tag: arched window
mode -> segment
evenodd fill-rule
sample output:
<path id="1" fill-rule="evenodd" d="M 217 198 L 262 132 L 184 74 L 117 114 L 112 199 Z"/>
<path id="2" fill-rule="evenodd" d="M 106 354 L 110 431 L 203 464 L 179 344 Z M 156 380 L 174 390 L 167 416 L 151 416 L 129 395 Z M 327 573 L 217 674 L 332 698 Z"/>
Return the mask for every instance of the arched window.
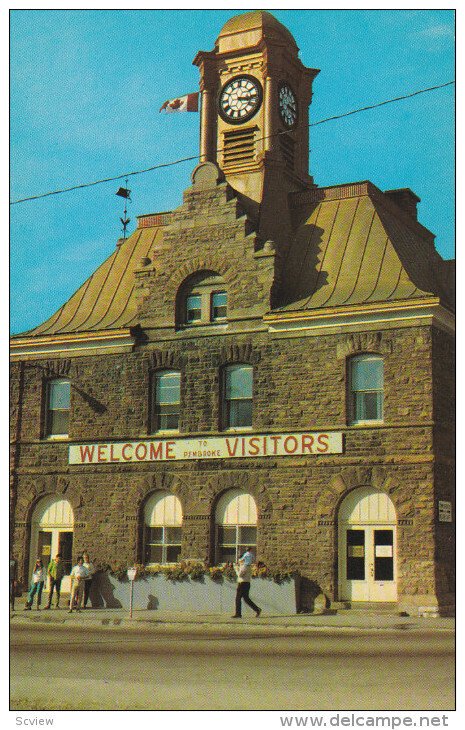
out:
<path id="1" fill-rule="evenodd" d="M 177 310 L 176 317 L 178 326 L 187 326 L 202 325 L 214 323 L 226 323 L 228 306 L 226 285 L 222 277 L 211 271 L 202 271 L 188 278 L 180 288 L 177 299 Z"/>
<path id="2" fill-rule="evenodd" d="M 68 436 L 69 430 L 70 402 L 71 389 L 70 380 L 63 378 L 59 378 L 48 381 L 46 392 L 46 411 L 45 428 L 46 436 L 59 436 L 64 437 Z"/>
<path id="3" fill-rule="evenodd" d="M 151 410 L 151 432 L 164 431 L 176 431 L 179 429 L 180 407 L 180 374 L 178 371 L 167 370 L 154 373 L 152 379 Z"/>
<path id="4" fill-rule="evenodd" d="M 144 511 L 144 564 L 159 563 L 174 563 L 178 562 L 181 551 L 182 519 L 182 510 L 180 500 L 174 495 L 163 491 L 154 493 L 146 503 Z"/>
<path id="5" fill-rule="evenodd" d="M 222 386 L 222 429 L 241 428 L 247 428 L 252 426 L 253 394 L 253 367 L 245 364 L 236 364 L 225 367 L 223 371 Z"/>
<path id="6" fill-rule="evenodd" d="M 376 422 L 381 422 L 383 418 L 384 380 L 384 369 L 383 360 L 381 356 L 367 354 L 354 357 L 349 361 L 349 418 L 351 423 Z"/>
<path id="7" fill-rule="evenodd" d="M 230 490 L 223 494 L 217 505 L 215 514 L 216 532 L 216 563 L 236 562 L 249 545 L 256 555 L 257 531 L 257 508 L 254 498 L 249 494 L 240 490 Z"/>

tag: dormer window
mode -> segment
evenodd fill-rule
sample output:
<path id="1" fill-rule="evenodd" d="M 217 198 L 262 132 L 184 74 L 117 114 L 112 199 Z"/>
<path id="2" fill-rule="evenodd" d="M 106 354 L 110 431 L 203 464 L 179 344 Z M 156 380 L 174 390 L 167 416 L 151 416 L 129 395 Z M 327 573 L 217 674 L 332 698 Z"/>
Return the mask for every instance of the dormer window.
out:
<path id="1" fill-rule="evenodd" d="M 180 288 L 177 299 L 177 327 L 227 323 L 228 301 L 226 288 L 222 277 L 212 271 L 206 271 L 197 274 L 189 278 Z"/>
<path id="2" fill-rule="evenodd" d="M 186 324 L 191 324 L 195 322 L 200 322 L 202 318 L 202 296 L 199 294 L 191 294 L 186 297 Z"/>
<path id="3" fill-rule="evenodd" d="M 214 321 L 222 320 L 226 319 L 227 315 L 227 295 L 226 291 L 221 291 L 215 292 L 211 295 L 211 320 Z"/>

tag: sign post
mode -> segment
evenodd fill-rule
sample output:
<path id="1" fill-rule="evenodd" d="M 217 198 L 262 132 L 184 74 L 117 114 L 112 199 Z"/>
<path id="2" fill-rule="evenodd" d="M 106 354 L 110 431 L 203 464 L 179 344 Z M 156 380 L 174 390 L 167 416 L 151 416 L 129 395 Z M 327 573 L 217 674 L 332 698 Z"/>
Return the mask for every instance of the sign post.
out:
<path id="1" fill-rule="evenodd" d="M 131 619 L 132 617 L 133 597 L 133 593 L 134 581 L 136 576 L 137 570 L 135 567 L 130 567 L 132 568 L 128 568 L 127 572 L 128 578 L 130 582 L 130 610 L 129 615 Z"/>

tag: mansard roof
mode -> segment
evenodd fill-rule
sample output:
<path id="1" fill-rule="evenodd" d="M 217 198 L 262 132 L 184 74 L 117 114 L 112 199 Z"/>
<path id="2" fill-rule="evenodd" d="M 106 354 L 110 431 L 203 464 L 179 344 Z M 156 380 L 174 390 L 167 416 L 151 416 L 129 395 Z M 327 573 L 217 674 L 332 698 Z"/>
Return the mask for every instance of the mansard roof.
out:
<path id="1" fill-rule="evenodd" d="M 446 279 L 450 279 L 448 263 L 442 260 L 434 247 L 434 235 L 417 221 L 412 209 L 412 201 L 420 201 L 410 190 L 382 192 L 368 181 L 317 189 L 291 196 L 296 232 L 287 254 L 282 277 L 284 284 L 282 292 L 283 306 L 277 309 L 293 310 L 368 304 L 432 297 L 438 297 L 448 306 L 452 306 L 452 297 Z M 397 193 L 408 194 L 407 205 L 399 206 Z"/>
<path id="2" fill-rule="evenodd" d="M 398 205 L 399 193 L 408 193 L 409 202 L 418 200 L 411 191 L 390 191 L 385 194 L 368 181 L 324 188 L 315 188 L 305 192 L 292 194 L 290 198 L 295 233 L 281 266 L 281 289 L 274 313 L 384 303 L 437 297 L 447 308 L 454 308 L 449 283 L 453 279 L 451 262 L 443 261 L 435 249 L 433 234 L 417 222 L 412 211 Z M 139 226 L 128 239 L 119 242 L 114 252 L 53 316 L 35 328 L 16 337 L 35 337 L 122 330 L 137 325 L 139 320 L 136 272 L 151 271 L 156 264 L 154 251 L 162 245 L 164 228 L 171 222 L 171 213 L 139 216 Z"/>

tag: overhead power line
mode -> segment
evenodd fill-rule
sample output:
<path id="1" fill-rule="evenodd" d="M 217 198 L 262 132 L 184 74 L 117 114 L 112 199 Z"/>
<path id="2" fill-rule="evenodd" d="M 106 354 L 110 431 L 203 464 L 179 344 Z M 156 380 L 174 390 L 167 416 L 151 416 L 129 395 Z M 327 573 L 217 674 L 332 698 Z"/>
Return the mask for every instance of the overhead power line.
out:
<path id="1" fill-rule="evenodd" d="M 14 205 L 51 196 L 65 193 L 109 182 L 117 181 L 125 178 L 150 172 L 154 170 L 174 166 L 189 161 L 193 161 L 198 159 L 200 155 L 195 155 L 189 157 L 181 158 L 173 161 L 162 163 L 143 169 L 135 171 L 127 172 L 117 176 L 100 179 L 96 181 L 80 184 L 12 201 L 9 205 Z M 363 107 L 344 113 L 325 118 L 312 123 L 308 126 L 313 127 L 329 122 L 337 120 L 366 111 L 374 109 L 389 104 L 412 98 L 420 94 L 434 91 L 455 84 L 455 79 L 446 83 L 426 88 L 404 95 Z M 256 141 L 259 141 L 283 134 L 286 132 L 284 131 L 265 137 L 261 137 Z M 224 150 L 219 149 L 215 152 L 221 152 Z"/>

